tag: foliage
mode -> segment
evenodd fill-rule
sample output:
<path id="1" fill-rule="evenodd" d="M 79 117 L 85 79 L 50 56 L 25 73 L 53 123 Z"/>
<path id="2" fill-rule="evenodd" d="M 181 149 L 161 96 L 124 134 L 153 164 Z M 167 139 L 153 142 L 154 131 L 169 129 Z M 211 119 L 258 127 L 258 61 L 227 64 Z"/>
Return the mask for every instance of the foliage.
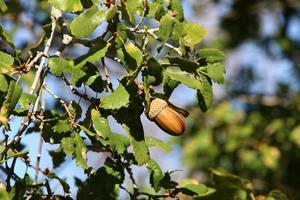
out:
<path id="1" fill-rule="evenodd" d="M 234 175 L 211 169 L 214 183 L 209 187 L 191 180 L 179 183 L 172 180 L 172 171 L 163 172 L 158 163 L 150 156 L 149 147 L 160 146 L 165 150 L 169 149 L 165 143 L 155 138 L 145 138 L 141 116 L 143 112 L 147 113 L 151 99 L 158 97 L 168 99 L 178 85 L 183 84 L 196 91 L 200 108 L 205 111 L 211 107 L 213 99 L 212 82 L 223 83 L 225 70 L 222 62 L 225 56 L 219 49 L 203 48 L 199 45 L 206 33 L 204 27 L 185 20 L 181 0 L 162 1 L 132 0 L 113 1 L 109 0 L 99 2 L 95 0 L 79 1 L 63 1 L 59 0 L 37 1 L 33 12 L 40 14 L 32 18 L 34 26 L 44 27 L 40 38 L 32 44 L 23 46 L 14 44 L 5 28 L 5 22 L 11 22 L 22 27 L 17 18 L 21 17 L 24 5 L 16 1 L 0 1 L 0 8 L 4 16 L 1 27 L 0 76 L 1 82 L 0 89 L 1 97 L 0 125 L 4 136 L 1 146 L 1 161 L 6 179 L 0 195 L 4 199 L 71 199 L 69 183 L 55 173 L 55 169 L 64 163 L 66 158 L 76 159 L 76 165 L 85 171 L 86 180 L 75 179 L 78 188 L 77 199 L 117 199 L 121 190 L 127 192 L 131 199 L 193 198 L 198 199 L 255 199 L 254 191 L 249 181 Z M 53 160 L 53 169 L 39 169 L 40 154 L 34 166 L 29 158 L 27 148 L 22 145 L 22 140 L 29 132 L 39 132 L 41 137 L 40 150 L 44 141 L 56 147 L 50 154 Z M 132 171 L 133 166 L 146 166 L 149 171 L 149 182 L 154 192 L 145 192 L 138 187 Z M 54 77 L 68 89 L 71 94 L 69 100 L 59 96 L 58 91 L 52 91 L 48 82 L 49 77 Z M 96 152 L 107 155 L 103 165 L 93 168 L 87 161 L 89 152 Z M 111 81 L 110 68 L 118 63 L 124 72 L 118 79 L 118 86 L 114 88 Z M 28 168 L 33 168 L 35 172 L 34 178 L 26 171 L 20 178 L 16 173 L 16 161 L 22 161 Z M 111 116 L 128 134 L 116 133 L 112 131 L 109 119 Z M 55 193 L 48 181 L 57 180 L 64 192 L 63 196 Z M 262 199 L 286 199 L 285 195 L 277 191 L 272 191 Z M 81 56 L 71 52 L 79 46 L 84 46 L 87 50 Z M 124 183 L 127 175 L 131 181 L 132 190 Z M 163 87 L 163 94 L 159 93 L 154 86 Z M 56 101 L 56 106 L 48 106 L 47 101 Z M 38 174 L 43 174 L 43 179 L 39 181 Z"/>

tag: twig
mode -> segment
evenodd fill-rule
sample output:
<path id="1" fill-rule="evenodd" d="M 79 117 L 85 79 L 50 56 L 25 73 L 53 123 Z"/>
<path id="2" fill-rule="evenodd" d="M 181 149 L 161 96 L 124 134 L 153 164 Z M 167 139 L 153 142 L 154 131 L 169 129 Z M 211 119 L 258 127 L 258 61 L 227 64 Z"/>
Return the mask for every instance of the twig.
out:
<path id="1" fill-rule="evenodd" d="M 64 108 L 66 112 L 68 115 L 69 120 L 72 125 L 73 128 L 75 126 L 73 125 L 77 126 L 74 120 L 75 120 L 73 115 L 70 111 L 66 102 L 62 99 L 56 95 L 51 91 L 49 89 L 46 85 L 45 83 L 43 86 L 46 91 L 59 102 L 60 102 L 60 103 Z"/>
<path id="2" fill-rule="evenodd" d="M 149 29 L 147 30 L 144 29 L 135 31 L 137 33 L 146 33 L 153 37 L 154 39 L 158 40 L 158 41 L 163 43 L 166 47 L 168 47 L 173 50 L 178 54 L 181 56 L 183 55 L 179 48 L 176 47 L 168 43 L 162 41 L 155 33 L 155 32 L 159 30 L 157 29 Z"/>
<path id="3" fill-rule="evenodd" d="M 101 60 L 104 71 L 106 78 L 107 85 L 107 89 L 109 92 L 113 92 L 114 88 L 113 90 L 113 87 L 110 76 L 108 70 L 107 66 L 103 57 Z"/>

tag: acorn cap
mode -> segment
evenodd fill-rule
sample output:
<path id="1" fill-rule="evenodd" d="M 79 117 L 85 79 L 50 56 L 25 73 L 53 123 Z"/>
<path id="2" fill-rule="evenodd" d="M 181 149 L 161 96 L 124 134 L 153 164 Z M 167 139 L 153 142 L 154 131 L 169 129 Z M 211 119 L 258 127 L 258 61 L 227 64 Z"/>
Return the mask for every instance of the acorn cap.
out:
<path id="1" fill-rule="evenodd" d="M 164 100 L 159 98 L 156 98 L 151 101 L 149 110 L 148 115 L 150 120 L 154 120 L 154 119 L 162 110 L 168 106 L 168 102 Z"/>

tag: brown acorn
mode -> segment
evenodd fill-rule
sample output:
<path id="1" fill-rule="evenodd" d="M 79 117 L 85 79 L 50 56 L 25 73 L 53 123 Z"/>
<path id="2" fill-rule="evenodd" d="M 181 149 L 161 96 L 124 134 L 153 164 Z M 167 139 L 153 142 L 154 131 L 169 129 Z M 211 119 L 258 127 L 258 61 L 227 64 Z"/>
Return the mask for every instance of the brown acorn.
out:
<path id="1" fill-rule="evenodd" d="M 154 121 L 160 128 L 171 135 L 176 136 L 182 135 L 184 132 L 186 128 L 185 121 L 185 117 L 169 106 L 168 102 L 164 100 L 159 98 L 156 98 L 151 101 L 149 110 L 148 115 L 150 120 Z"/>

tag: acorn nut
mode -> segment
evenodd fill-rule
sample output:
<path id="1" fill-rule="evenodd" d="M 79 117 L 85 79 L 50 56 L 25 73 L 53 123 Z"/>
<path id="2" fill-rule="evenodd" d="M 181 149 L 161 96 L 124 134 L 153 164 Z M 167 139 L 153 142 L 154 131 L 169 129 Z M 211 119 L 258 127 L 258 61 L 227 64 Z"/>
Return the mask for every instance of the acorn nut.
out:
<path id="1" fill-rule="evenodd" d="M 167 101 L 164 100 L 159 98 L 156 98 L 151 101 L 149 110 L 148 115 L 150 120 L 154 121 L 160 128 L 171 135 L 176 136 L 182 135 L 184 132 L 186 127 L 185 123 L 185 119 L 184 116 L 179 113 L 169 106 Z"/>

